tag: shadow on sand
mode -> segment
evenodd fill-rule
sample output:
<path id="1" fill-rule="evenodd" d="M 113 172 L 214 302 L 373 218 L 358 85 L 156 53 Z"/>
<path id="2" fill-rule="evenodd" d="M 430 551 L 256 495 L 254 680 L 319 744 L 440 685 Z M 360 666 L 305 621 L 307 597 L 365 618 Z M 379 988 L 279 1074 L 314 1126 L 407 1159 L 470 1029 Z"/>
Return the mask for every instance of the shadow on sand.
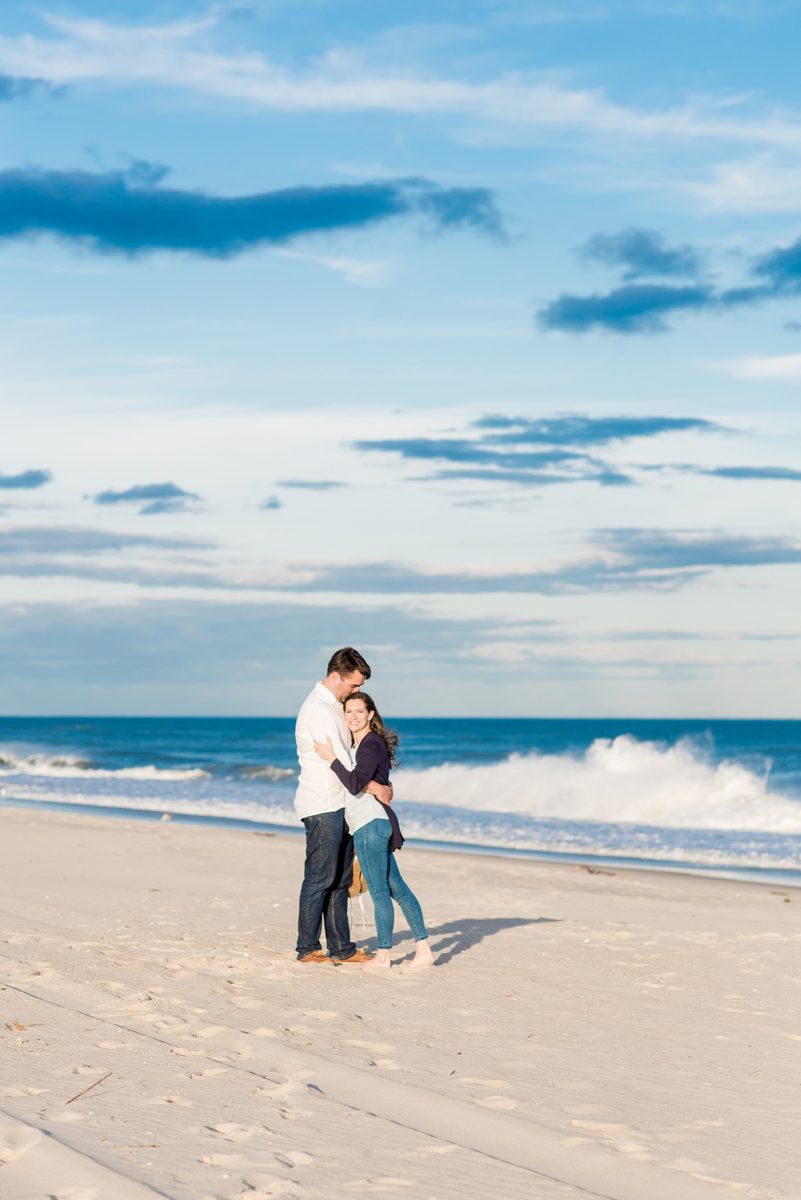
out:
<path id="1" fill-rule="evenodd" d="M 477 919 L 463 918 L 429 928 L 431 946 L 439 964 L 444 965 L 462 953 L 481 943 L 485 939 L 505 930 L 526 926 L 550 923 L 558 923 L 559 919 L 543 917 L 533 918 L 511 917 Z M 396 944 L 411 941 L 411 935 L 406 930 L 396 933 Z"/>

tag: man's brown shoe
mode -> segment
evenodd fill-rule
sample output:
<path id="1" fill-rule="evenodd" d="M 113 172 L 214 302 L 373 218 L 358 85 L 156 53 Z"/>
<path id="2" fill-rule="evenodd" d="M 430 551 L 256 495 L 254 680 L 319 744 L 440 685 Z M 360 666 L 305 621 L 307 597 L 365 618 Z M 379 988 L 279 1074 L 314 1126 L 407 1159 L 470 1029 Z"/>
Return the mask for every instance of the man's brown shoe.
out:
<path id="1" fill-rule="evenodd" d="M 301 963 L 328 964 L 334 965 L 334 960 L 321 950 L 315 950 L 297 959 L 297 961 Z"/>
<path id="2" fill-rule="evenodd" d="M 332 960 L 335 964 L 363 964 L 372 960 L 373 956 L 363 948 L 359 947 L 351 957 L 347 958 L 334 957 Z"/>

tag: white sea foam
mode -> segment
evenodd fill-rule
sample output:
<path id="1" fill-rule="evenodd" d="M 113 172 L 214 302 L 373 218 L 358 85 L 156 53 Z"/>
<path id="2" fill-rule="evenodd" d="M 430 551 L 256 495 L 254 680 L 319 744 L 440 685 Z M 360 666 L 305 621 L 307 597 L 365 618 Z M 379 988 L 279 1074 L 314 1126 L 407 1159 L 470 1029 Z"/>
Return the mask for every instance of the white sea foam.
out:
<path id="1" fill-rule="evenodd" d="M 113 770 L 97 768 L 76 756 L 67 755 L 49 756 L 44 754 L 18 755 L 6 750 L 0 750 L 0 776 L 20 775 L 59 778 L 111 778 L 148 781 L 153 780 L 171 781 L 209 779 L 209 773 L 199 768 L 173 769 L 163 769 L 150 764 Z"/>
<path id="2" fill-rule="evenodd" d="M 671 828 L 736 830 L 801 834 L 801 803 L 779 793 L 768 792 L 766 778 L 733 761 L 712 762 L 700 743 L 686 738 L 671 746 L 623 735 L 614 739 L 596 739 L 583 755 L 513 755 L 502 762 L 485 765 L 445 764 L 423 770 L 398 770 L 393 779 L 398 801 L 574 821 L 620 823 Z"/>

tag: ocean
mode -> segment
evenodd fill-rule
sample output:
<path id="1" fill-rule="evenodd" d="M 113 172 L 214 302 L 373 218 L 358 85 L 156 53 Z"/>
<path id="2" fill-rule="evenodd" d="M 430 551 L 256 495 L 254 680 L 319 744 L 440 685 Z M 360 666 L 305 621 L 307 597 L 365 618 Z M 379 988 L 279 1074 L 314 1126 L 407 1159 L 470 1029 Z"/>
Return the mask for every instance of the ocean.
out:
<path id="1" fill-rule="evenodd" d="M 406 837 L 431 845 L 580 861 L 715 872 L 801 885 L 801 721 L 708 720 L 439 719 L 389 719 L 401 736 L 399 765 L 393 776 L 396 806 Z M 292 718 L 0 718 L 0 799 L 3 803 L 92 807 L 135 815 L 170 813 L 176 819 L 243 822 L 302 830 L 291 808 L 296 776 Z"/>

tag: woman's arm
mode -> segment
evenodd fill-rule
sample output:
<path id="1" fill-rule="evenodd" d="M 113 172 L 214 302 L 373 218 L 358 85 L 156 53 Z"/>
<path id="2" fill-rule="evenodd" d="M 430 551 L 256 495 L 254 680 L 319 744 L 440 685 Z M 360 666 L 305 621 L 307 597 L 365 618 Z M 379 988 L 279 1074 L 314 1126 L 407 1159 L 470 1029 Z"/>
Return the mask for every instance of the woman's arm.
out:
<path id="1" fill-rule="evenodd" d="M 364 740 L 357 749 L 355 768 L 350 771 L 336 758 L 330 762 L 330 766 L 346 789 L 353 795 L 359 795 L 373 779 L 382 761 L 382 746 L 375 737 Z"/>

